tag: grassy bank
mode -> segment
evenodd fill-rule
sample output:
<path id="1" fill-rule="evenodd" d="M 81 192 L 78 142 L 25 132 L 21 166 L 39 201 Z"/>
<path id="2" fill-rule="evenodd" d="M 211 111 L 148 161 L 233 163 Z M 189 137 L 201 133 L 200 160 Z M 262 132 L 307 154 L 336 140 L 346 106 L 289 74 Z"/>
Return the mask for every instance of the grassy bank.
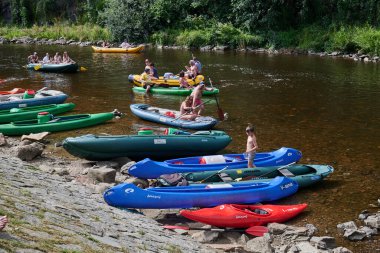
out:
<path id="1" fill-rule="evenodd" d="M 327 52 L 338 51 L 350 53 L 355 53 L 360 50 L 364 53 L 375 55 L 380 55 L 380 29 L 368 26 L 356 27 L 331 26 L 327 29 L 319 26 L 309 26 L 302 29 L 276 32 L 271 31 L 259 32 L 252 34 L 246 33 L 228 24 L 221 25 L 209 28 L 186 30 L 170 29 L 154 33 L 151 37 L 152 42 L 159 45 L 174 45 L 194 47 L 200 47 L 208 45 L 227 45 L 233 48 L 256 47 L 270 48 L 274 49 L 283 48 L 294 48 L 302 50 L 312 50 L 318 52 L 326 51 Z"/>
<path id="2" fill-rule="evenodd" d="M 108 30 L 97 25 L 62 25 L 58 24 L 53 26 L 35 26 L 28 28 L 11 27 L 7 26 L 0 27 L 0 36 L 7 39 L 18 38 L 26 36 L 33 38 L 37 38 L 58 39 L 63 37 L 67 40 L 71 39 L 77 41 L 88 41 L 109 40 L 111 36 Z"/>

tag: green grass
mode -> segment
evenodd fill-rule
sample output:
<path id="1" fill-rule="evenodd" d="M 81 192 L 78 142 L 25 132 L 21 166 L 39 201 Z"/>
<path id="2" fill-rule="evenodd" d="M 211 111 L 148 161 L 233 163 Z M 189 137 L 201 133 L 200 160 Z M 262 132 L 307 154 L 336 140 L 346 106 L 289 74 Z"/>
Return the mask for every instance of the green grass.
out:
<path id="1" fill-rule="evenodd" d="M 110 32 L 108 30 L 97 25 L 92 25 L 88 24 L 82 25 L 67 25 L 57 24 L 52 26 L 37 26 L 35 25 L 29 28 L 21 28 L 13 26 L 6 26 L 0 27 L 0 36 L 9 39 L 24 37 L 28 37 L 42 39 L 42 38 L 51 39 L 58 39 L 62 37 L 66 39 L 66 40 L 85 41 L 110 40 L 111 36 Z"/>

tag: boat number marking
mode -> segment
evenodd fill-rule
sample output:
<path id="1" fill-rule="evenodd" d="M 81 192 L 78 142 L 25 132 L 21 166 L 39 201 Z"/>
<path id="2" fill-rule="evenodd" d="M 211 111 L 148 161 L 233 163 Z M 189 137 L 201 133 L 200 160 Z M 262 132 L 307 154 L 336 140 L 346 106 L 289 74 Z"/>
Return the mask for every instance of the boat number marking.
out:
<path id="1" fill-rule="evenodd" d="M 291 181 L 290 183 L 283 185 L 280 186 L 281 190 L 284 190 L 293 186 L 293 184 Z"/>
<path id="2" fill-rule="evenodd" d="M 277 160 L 276 163 L 279 163 L 284 161 L 284 159 L 279 159 L 281 160 Z"/>
<path id="3" fill-rule="evenodd" d="M 235 218 L 238 219 L 246 219 L 249 217 L 246 215 L 242 216 L 244 215 L 236 215 Z"/>
<path id="4" fill-rule="evenodd" d="M 166 144 L 166 139 L 154 139 L 154 144 Z"/>
<path id="5" fill-rule="evenodd" d="M 237 172 L 236 170 L 237 174 L 242 174 L 244 172 L 241 170 L 237 170 Z"/>
<path id="6" fill-rule="evenodd" d="M 125 191 L 125 193 L 129 194 L 127 193 L 133 193 L 134 191 L 134 189 L 130 188 L 126 188 Z"/>
<path id="7" fill-rule="evenodd" d="M 207 139 L 201 139 L 202 142 L 207 142 L 209 140 Z"/>
<path id="8" fill-rule="evenodd" d="M 27 107 L 27 104 L 19 104 L 19 108 L 23 108 Z"/>
<path id="9" fill-rule="evenodd" d="M 161 117 L 158 119 L 162 122 L 166 122 L 166 118 Z"/>
<path id="10" fill-rule="evenodd" d="M 226 207 L 223 205 L 222 205 L 220 206 L 220 210 L 222 210 Z"/>

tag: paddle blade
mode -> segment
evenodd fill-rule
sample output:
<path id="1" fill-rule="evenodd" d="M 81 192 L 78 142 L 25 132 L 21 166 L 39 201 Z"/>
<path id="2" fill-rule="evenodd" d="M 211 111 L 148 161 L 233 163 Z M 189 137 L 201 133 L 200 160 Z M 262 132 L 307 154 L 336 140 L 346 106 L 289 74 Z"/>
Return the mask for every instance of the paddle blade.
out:
<path id="1" fill-rule="evenodd" d="M 268 228 L 264 226 L 254 226 L 252 227 L 251 227 L 245 230 L 245 232 L 254 236 L 260 237 L 264 235 L 264 234 L 269 232 Z"/>
<path id="2" fill-rule="evenodd" d="M 219 107 L 218 110 L 218 116 L 220 121 L 223 121 L 225 118 L 223 110 Z"/>
<path id="3" fill-rule="evenodd" d="M 82 66 L 80 67 L 80 71 L 87 71 L 87 68 L 86 68 Z"/>
<path id="4" fill-rule="evenodd" d="M 35 65 L 34 68 L 36 71 L 40 69 L 41 67 L 41 65 L 39 64 L 37 65 Z"/>
<path id="5" fill-rule="evenodd" d="M 179 226 L 169 225 L 165 225 L 161 227 L 164 227 L 162 228 L 170 229 L 174 230 L 175 229 L 190 230 L 190 228 L 185 226 Z"/>

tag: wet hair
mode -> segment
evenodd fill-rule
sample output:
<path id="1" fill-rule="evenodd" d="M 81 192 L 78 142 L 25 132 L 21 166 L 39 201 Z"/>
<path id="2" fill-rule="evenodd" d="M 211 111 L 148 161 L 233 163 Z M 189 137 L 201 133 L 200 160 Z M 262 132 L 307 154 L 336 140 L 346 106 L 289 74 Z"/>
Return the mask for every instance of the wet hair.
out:
<path id="1" fill-rule="evenodd" d="M 246 132 L 255 132 L 255 129 L 253 125 L 252 124 L 248 124 L 248 126 L 246 128 Z"/>
<path id="2" fill-rule="evenodd" d="M 144 71 L 144 72 L 149 73 L 150 71 L 150 69 L 149 68 L 145 68 Z"/>
<path id="3" fill-rule="evenodd" d="M 183 71 L 182 70 L 179 74 L 179 77 L 184 77 L 185 76 L 185 72 Z"/>

